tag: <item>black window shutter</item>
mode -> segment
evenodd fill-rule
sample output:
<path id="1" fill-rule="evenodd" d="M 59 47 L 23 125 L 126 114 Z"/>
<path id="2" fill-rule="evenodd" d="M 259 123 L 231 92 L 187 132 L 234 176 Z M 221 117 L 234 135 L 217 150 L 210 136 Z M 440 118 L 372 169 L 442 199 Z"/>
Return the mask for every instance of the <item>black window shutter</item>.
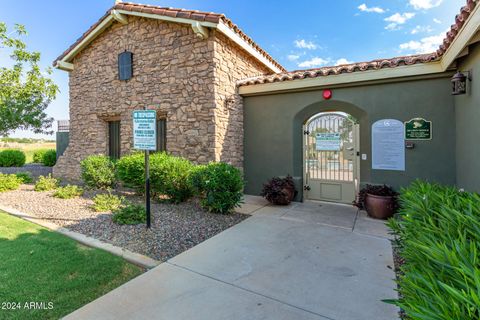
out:
<path id="1" fill-rule="evenodd" d="M 119 54 L 118 59 L 118 64 L 119 80 L 128 80 L 132 78 L 133 74 L 133 53 L 128 51 L 126 51 Z"/>
<path id="2" fill-rule="evenodd" d="M 157 151 L 161 152 L 162 151 L 166 151 L 166 119 L 158 119 L 157 122 Z"/>
<path id="3" fill-rule="evenodd" d="M 112 122 L 108 122 L 109 128 L 109 154 L 110 158 L 115 159 L 119 159 L 120 157 L 120 142 L 121 138 L 120 131 L 120 121 L 110 121 Z"/>

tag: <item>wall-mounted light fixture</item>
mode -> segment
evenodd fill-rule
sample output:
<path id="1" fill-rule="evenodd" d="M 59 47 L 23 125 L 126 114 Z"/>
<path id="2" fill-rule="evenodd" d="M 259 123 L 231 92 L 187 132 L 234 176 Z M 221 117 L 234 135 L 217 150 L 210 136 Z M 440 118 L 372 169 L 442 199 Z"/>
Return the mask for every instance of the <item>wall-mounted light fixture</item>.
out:
<path id="1" fill-rule="evenodd" d="M 462 95 L 467 93 L 467 80 L 471 81 L 471 71 L 468 71 L 464 72 L 458 71 L 452 78 L 451 80 L 452 84 L 452 95 Z"/>

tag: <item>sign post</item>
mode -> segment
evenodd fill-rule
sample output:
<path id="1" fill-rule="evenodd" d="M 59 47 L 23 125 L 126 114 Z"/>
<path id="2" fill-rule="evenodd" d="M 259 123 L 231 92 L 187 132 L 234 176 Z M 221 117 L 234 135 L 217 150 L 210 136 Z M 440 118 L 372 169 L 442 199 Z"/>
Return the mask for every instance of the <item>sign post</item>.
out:
<path id="1" fill-rule="evenodd" d="M 150 151 L 156 151 L 156 110 L 147 110 L 144 107 L 144 110 L 138 110 L 133 112 L 133 131 L 134 149 L 139 150 L 144 150 L 145 154 L 145 198 L 146 216 L 147 228 L 149 229 L 151 225 L 150 191 L 149 155 Z"/>

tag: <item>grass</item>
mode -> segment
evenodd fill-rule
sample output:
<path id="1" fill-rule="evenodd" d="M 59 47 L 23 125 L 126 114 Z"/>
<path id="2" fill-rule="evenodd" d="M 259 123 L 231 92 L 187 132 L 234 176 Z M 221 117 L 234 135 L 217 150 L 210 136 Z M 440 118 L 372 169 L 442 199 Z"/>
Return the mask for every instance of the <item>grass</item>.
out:
<path id="1" fill-rule="evenodd" d="M 13 217 L 0 211 L 0 304 L 4 302 L 13 302 L 22 308 L 15 310 L 5 310 L 0 307 L 0 319 L 57 319 L 66 315 L 142 273 L 142 269 L 126 262 L 121 258 L 101 250 L 84 246 L 69 238 L 18 218 Z M 34 310 L 24 307 L 32 302 L 43 303 L 46 308 Z"/>
<path id="2" fill-rule="evenodd" d="M 0 150 L 5 149 L 19 149 L 25 152 L 26 158 L 26 163 L 32 163 L 33 161 L 33 155 L 35 151 L 41 150 L 56 149 L 56 145 L 55 142 L 44 142 L 24 143 L 10 142 L 6 143 L 4 142 L 2 146 L 1 145 Z"/>

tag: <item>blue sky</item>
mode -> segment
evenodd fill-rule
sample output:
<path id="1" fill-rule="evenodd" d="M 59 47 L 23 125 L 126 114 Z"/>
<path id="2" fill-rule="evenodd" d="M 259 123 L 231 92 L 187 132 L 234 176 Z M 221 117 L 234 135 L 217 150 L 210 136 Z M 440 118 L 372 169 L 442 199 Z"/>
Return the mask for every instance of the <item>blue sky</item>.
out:
<path id="1" fill-rule="evenodd" d="M 261 0 L 224 1 L 212 0 L 142 0 L 141 3 L 223 13 L 232 20 L 288 70 L 304 69 L 351 62 L 355 62 L 434 51 L 466 0 L 299 0 L 295 1 Z M 50 66 L 52 61 L 75 41 L 113 5 L 114 0 L 85 0 L 77 1 L 55 0 L 34 1 L 30 0 L 2 0 L 0 19 L 10 27 L 15 23 L 25 24 L 29 34 L 25 39 L 29 49 L 41 52 L 43 66 Z M 48 108 L 48 113 L 57 120 L 68 119 L 68 73 L 56 69 L 53 76 L 61 91 L 57 98 Z M 35 136 L 28 132 L 17 132 L 11 136 Z M 0 65 L 6 65 L 5 57 L 0 54 Z"/>

